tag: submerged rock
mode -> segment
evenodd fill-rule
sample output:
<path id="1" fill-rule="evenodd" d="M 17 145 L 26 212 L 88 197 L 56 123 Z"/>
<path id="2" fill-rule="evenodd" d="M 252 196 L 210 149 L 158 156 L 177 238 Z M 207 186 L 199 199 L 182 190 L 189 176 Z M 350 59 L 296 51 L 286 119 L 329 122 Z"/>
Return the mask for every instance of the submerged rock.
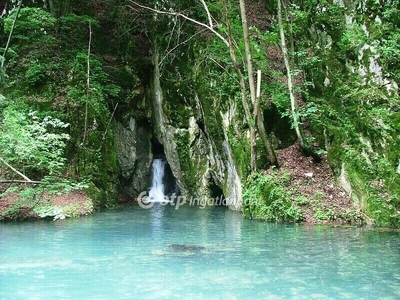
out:
<path id="1" fill-rule="evenodd" d="M 193 254 L 201 252 L 207 249 L 206 248 L 206 247 L 200 245 L 192 244 L 172 244 L 168 246 L 168 248 L 169 250 L 180 253 Z"/>

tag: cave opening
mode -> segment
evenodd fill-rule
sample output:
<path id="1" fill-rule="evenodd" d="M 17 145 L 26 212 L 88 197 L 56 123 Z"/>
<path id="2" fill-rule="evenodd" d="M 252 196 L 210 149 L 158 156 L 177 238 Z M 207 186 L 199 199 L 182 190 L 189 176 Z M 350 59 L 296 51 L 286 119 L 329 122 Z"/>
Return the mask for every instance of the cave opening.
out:
<path id="1" fill-rule="evenodd" d="M 226 199 L 222 189 L 216 184 L 214 179 L 212 177 L 209 181 L 208 186 L 208 188 L 211 199 L 213 199 L 215 207 L 216 206 L 222 206 L 227 207 Z"/>
<path id="2" fill-rule="evenodd" d="M 292 127 L 290 117 L 282 115 L 279 111 L 276 105 L 272 103 L 268 108 L 263 110 L 264 123 L 268 134 L 270 135 L 272 143 L 275 149 L 283 149 L 288 147 L 292 145 L 296 141 L 297 137 L 295 131 Z"/>
<path id="3" fill-rule="evenodd" d="M 166 158 L 165 152 L 164 151 L 164 147 L 159 141 L 157 138 L 153 137 L 151 141 L 152 147 L 152 151 L 154 159 L 161 159 Z"/>

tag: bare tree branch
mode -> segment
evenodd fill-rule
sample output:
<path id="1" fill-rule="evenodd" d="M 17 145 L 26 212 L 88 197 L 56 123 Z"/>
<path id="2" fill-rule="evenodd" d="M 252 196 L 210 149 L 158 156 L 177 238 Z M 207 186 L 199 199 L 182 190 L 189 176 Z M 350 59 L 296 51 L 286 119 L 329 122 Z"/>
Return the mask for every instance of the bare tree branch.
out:
<path id="1" fill-rule="evenodd" d="M 40 184 L 44 182 L 38 181 L 33 181 L 29 180 L 31 181 L 23 180 L 0 180 L 0 183 L 19 183 L 36 184 Z"/>
<path id="2" fill-rule="evenodd" d="M 104 132 L 102 137 L 100 146 L 98 150 L 99 151 L 100 151 L 102 147 L 106 136 L 110 125 L 115 113 L 117 108 L 119 104 L 118 102 L 114 107 L 113 111 L 110 117 L 108 124 L 107 124 L 105 132 Z"/>
<path id="3" fill-rule="evenodd" d="M 6 46 L 4 49 L 3 55 L 3 59 L 1 62 L 1 68 L 3 68 L 4 67 L 5 59 L 9 46 L 10 42 L 16 22 L 17 19 L 20 11 L 21 10 L 22 0 L 20 0 L 19 4 L 18 5 L 17 11 L 14 18 L 10 32 L 8 38 L 6 45 Z"/>
<path id="4" fill-rule="evenodd" d="M 170 34 L 169 37 L 166 49 L 168 49 L 169 48 L 171 43 L 173 39 L 173 37 L 178 40 L 178 44 L 180 44 L 179 42 L 180 38 L 180 34 L 182 26 L 183 25 L 178 26 L 177 23 L 179 22 L 173 22 L 174 24 Z M 161 66 L 162 63 L 168 56 L 172 51 L 173 50 L 169 51 L 168 51 L 160 61 L 159 65 Z M 174 31 L 176 31 L 176 36 L 174 35 Z M 176 30 L 175 29 L 176 27 L 180 27 Z M 177 47 L 173 47 L 174 50 Z"/>
<path id="5" fill-rule="evenodd" d="M 86 143 L 88 127 L 88 105 L 90 94 L 90 60 L 91 50 L 92 30 L 91 24 L 89 21 L 89 39 L 88 43 L 87 60 L 87 64 L 86 85 L 86 97 L 85 106 L 84 125 L 84 129 L 82 141 L 82 146 L 85 147 Z"/>
<path id="6" fill-rule="evenodd" d="M 159 65 L 161 66 L 163 62 L 167 57 L 170 53 L 171 53 L 176 49 L 182 45 L 186 44 L 188 42 L 192 39 L 196 37 L 197 35 L 201 33 L 202 32 L 198 32 L 187 39 L 179 43 L 168 51 L 160 61 Z"/>
<path id="7" fill-rule="evenodd" d="M 171 15 L 181 17 L 189 21 L 198 25 L 206 28 L 216 35 L 221 41 L 223 41 L 226 46 L 229 47 L 229 44 L 227 40 L 218 32 L 212 27 L 209 25 L 205 24 L 190 17 L 182 13 L 178 12 L 160 10 L 156 9 L 143 5 L 140 4 L 134 1 L 130 1 L 132 4 L 139 7 L 156 13 L 159 14 Z M 130 6 L 132 9 L 136 9 L 134 7 Z"/>
<path id="8" fill-rule="evenodd" d="M 207 14 L 209 21 L 209 25 L 212 29 L 213 25 L 211 15 L 209 11 L 208 6 L 206 4 L 204 0 L 200 0 L 200 1 L 202 4 Z"/>
<path id="9" fill-rule="evenodd" d="M 225 73 L 227 75 L 234 81 L 238 84 L 240 84 L 240 81 L 232 75 L 231 74 L 231 73 L 227 68 L 223 66 L 219 63 L 213 58 L 212 57 L 208 57 L 208 59 L 215 63 L 218 67 L 222 69 Z"/>
<path id="10" fill-rule="evenodd" d="M 27 181 L 30 182 L 32 182 L 32 180 L 30 179 L 25 175 L 13 167 L 9 164 L 2 158 L 0 156 L 0 160 L 8 167 L 23 178 Z"/>

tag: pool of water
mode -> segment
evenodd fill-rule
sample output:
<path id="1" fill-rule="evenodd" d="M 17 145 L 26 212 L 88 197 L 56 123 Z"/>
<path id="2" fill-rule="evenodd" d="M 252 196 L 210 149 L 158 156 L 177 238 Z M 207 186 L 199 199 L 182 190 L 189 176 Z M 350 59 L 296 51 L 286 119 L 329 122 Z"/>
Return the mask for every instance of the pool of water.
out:
<path id="1" fill-rule="evenodd" d="M 220 208 L 181 207 L 177 211 L 173 207 L 161 206 L 146 210 L 134 205 L 123 210 L 102 212 L 85 218 L 60 221 L 27 222 L 11 224 L 0 224 L 0 299 L 47 299 L 51 298 L 94 299 L 308 299 L 400 299 L 400 234 L 391 232 L 379 232 L 362 228 L 351 228 L 267 223 L 245 220 L 239 213 Z"/>

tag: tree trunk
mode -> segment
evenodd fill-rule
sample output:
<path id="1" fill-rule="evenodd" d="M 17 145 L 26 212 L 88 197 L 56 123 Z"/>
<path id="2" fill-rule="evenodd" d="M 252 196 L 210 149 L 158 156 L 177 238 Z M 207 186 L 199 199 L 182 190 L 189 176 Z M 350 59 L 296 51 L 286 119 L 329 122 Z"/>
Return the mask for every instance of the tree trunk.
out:
<path id="1" fill-rule="evenodd" d="M 264 145 L 265 149 L 267 153 L 267 156 L 271 164 L 276 167 L 279 168 L 279 163 L 276 156 L 275 152 L 272 146 L 265 128 L 262 115 L 260 110 L 258 110 L 257 113 L 257 124 L 259 132 L 260 137 Z"/>
<path id="2" fill-rule="evenodd" d="M 9 183 L 13 184 L 11 183 L 26 184 L 40 184 L 44 182 L 40 181 L 35 181 L 19 180 L 0 180 L 0 183 Z"/>
<path id="3" fill-rule="evenodd" d="M 248 76 L 250 92 L 251 100 L 252 104 L 255 105 L 255 97 L 256 99 L 255 90 L 255 84 L 253 72 L 252 60 L 250 46 L 246 13 L 244 0 L 240 0 L 240 10 L 242 23 L 243 33 L 245 45 L 245 50 Z M 257 169 L 257 162 L 256 139 L 256 127 L 255 120 L 256 116 L 253 111 L 253 118 L 252 122 L 253 124 L 251 128 L 250 134 L 251 146 L 251 168 L 254 173 Z"/>
<path id="4" fill-rule="evenodd" d="M 282 7 L 281 0 L 277 0 L 278 8 L 278 22 L 280 34 L 281 42 L 281 48 L 284 60 L 287 76 L 287 82 L 291 105 L 291 112 L 293 124 L 300 146 L 302 150 L 305 155 L 311 155 L 315 161 L 320 162 L 321 158 L 316 152 L 309 144 L 305 138 L 304 133 L 301 126 L 301 122 L 299 114 L 299 109 L 298 102 L 294 90 L 294 85 L 295 83 L 292 76 L 290 62 L 290 58 L 288 52 L 283 25 L 282 16 Z M 292 44 L 291 54 L 294 55 L 294 44 Z"/>
<path id="5" fill-rule="evenodd" d="M 289 94 L 290 98 L 291 108 L 291 112 L 293 124 L 297 137 L 302 148 L 304 147 L 304 140 L 302 132 L 300 126 L 300 120 L 298 112 L 298 103 L 295 96 L 294 92 L 293 81 L 287 48 L 282 19 L 282 13 L 281 0 L 277 0 L 278 8 L 278 22 L 281 41 L 281 48 L 284 60 L 287 76 L 287 81 Z"/>
<path id="6" fill-rule="evenodd" d="M 86 147 L 86 143 L 88 130 L 88 106 L 90 95 L 90 61 L 91 51 L 92 31 L 91 24 L 89 21 L 89 37 L 87 53 L 87 59 L 86 64 L 87 62 L 86 85 L 86 97 L 85 102 L 84 121 L 84 125 L 82 143 L 82 147 L 84 148 Z"/>
<path id="7" fill-rule="evenodd" d="M 247 65 L 247 69 L 249 81 L 249 85 L 251 98 L 252 103 L 255 104 L 256 99 L 256 95 L 255 84 L 253 68 L 251 51 L 249 35 L 248 29 L 247 18 L 246 14 L 245 1 L 244 0 L 240 0 L 240 9 L 242 24 L 244 41 L 245 45 L 246 59 Z"/>
<path id="8" fill-rule="evenodd" d="M 251 138 L 250 142 L 251 146 L 251 170 L 254 171 L 256 170 L 256 163 L 255 140 L 255 123 L 250 112 L 250 109 L 247 101 L 246 88 L 244 77 L 239 67 L 236 56 L 232 40 L 233 40 L 231 32 L 230 20 L 226 0 L 222 0 L 223 5 L 228 29 L 228 38 L 230 57 L 233 64 L 235 70 L 238 75 L 239 79 L 239 83 L 241 90 L 241 97 L 242 103 L 245 113 L 246 120 L 249 126 L 251 134 Z"/>
<path id="9" fill-rule="evenodd" d="M 260 97 L 256 97 L 256 92 L 254 74 L 252 60 L 250 41 L 247 20 L 245 2 L 244 0 L 240 0 L 240 10 L 242 22 L 244 40 L 245 44 L 246 59 L 247 63 L 247 69 L 249 81 L 251 100 L 253 104 L 253 117 L 254 127 L 252 128 L 251 135 L 252 151 L 256 157 L 256 125 L 259 132 L 261 138 L 269 160 L 272 165 L 278 166 L 277 158 L 269 140 L 265 128 L 261 114 L 260 109 Z M 256 166 L 255 164 L 254 169 L 252 164 L 252 170 L 256 172 Z"/>
<path id="10" fill-rule="evenodd" d="M 25 175 L 21 172 L 16 169 L 8 163 L 1 157 L 0 156 L 0 161 L 2 162 L 13 171 L 20 176 L 26 181 L 28 182 L 32 182 L 32 180 L 30 179 Z"/>
<path id="11" fill-rule="evenodd" d="M 7 52 L 9 47 L 10 42 L 13 32 L 16 22 L 17 19 L 20 11 L 21 10 L 22 0 L 20 0 L 19 4 L 18 5 L 17 11 L 14 18 L 12 25 L 7 42 L 6 46 L 3 53 L 3 57 L 1 63 L 1 69 L 3 69 Z"/>

